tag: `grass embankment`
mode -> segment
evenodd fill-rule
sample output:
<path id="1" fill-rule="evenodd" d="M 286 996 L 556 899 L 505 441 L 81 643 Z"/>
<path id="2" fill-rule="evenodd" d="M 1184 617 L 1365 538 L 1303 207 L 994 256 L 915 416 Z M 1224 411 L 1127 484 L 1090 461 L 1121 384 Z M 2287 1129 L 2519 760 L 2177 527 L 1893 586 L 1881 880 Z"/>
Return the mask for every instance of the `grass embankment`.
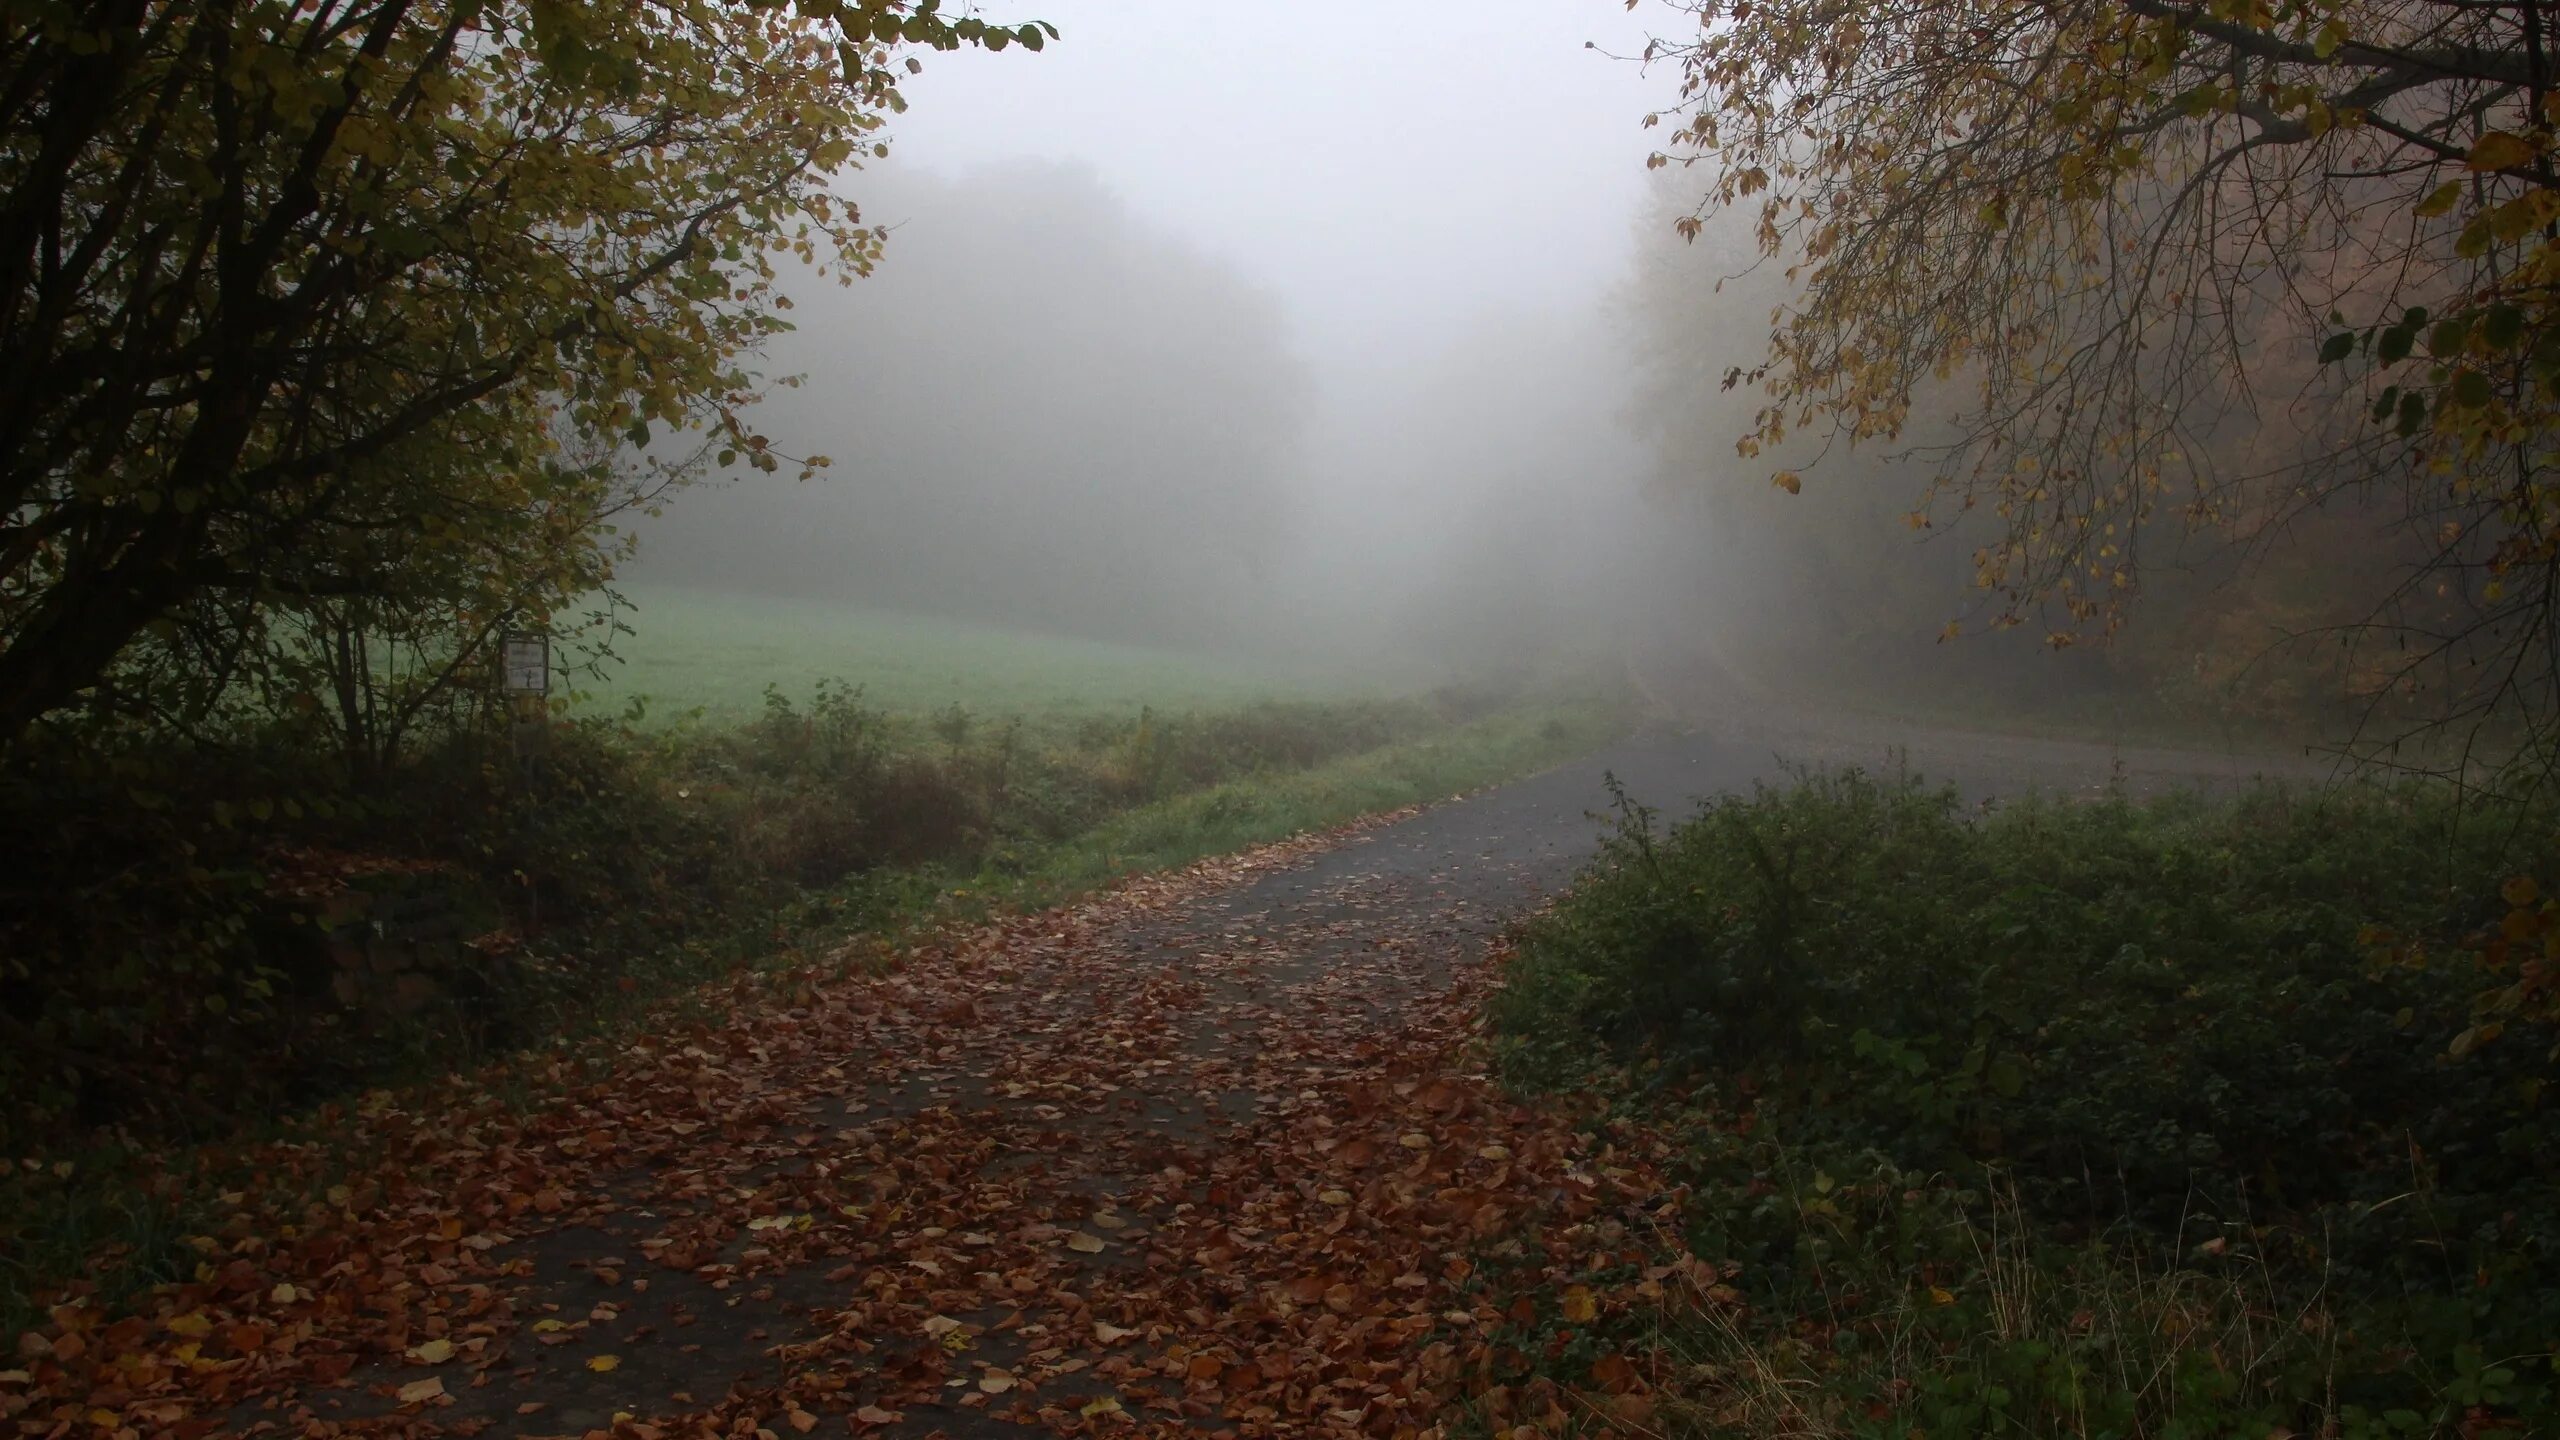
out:
<path id="1" fill-rule="evenodd" d="M 1592 1387 L 1590 1356 L 1623 1347 L 1658 1356 L 1667 1433 L 1829 1436 L 2514 1436 L 2560 1433 L 2560 1130 L 2547 1097 L 2555 1068 L 2543 967 L 2551 915 L 2509 868 L 2526 816 L 2461 814 L 2446 799 L 2404 791 L 2014 806 L 1975 820 L 1945 794 L 1849 776 L 1723 802 L 1665 833 L 1631 821 L 1575 895 L 1526 931 L 1493 1012 L 1504 1076 L 1522 1089 L 1579 1094 L 1603 1127 L 1667 1138 L 1689 1185 L 1678 1244 L 1725 1278 L 1703 1307 L 1646 1310 L 1606 1338 L 1524 1331 L 1515 1383 Z M 2523 980 L 2510 1033 L 2474 1031 L 2478 994 Z"/>
<path id="2" fill-rule="evenodd" d="M 0 1182 L 0 1331 L 13 1330 L 52 1289 L 87 1274 L 110 1298 L 193 1269 L 215 1196 L 246 1179 L 230 1156 L 278 1128 L 258 1117 L 299 1113 L 370 1087 L 430 1085 L 450 1073 L 500 1071 L 535 1089 L 617 1036 L 716 1004 L 722 977 L 798 966 L 1006 908 L 1051 905 L 1114 880 L 1506 779 L 1585 752 L 1621 732 L 1626 708 L 1607 697 L 1452 691 L 1400 698 L 1258 699 L 1169 710 L 1095 689 L 1080 670 L 1032 714 L 884 707 L 840 681 L 765 694 L 752 721 L 641 726 L 577 711 L 553 724 L 539 776 L 523 780 L 501 735 L 454 735 L 359 798 L 313 793 L 307 756 L 246 740 L 220 755 L 151 756 L 63 786 L 20 820 L 80 815 L 33 884 L 94 900 L 32 914 L 14 930 L 28 1044 L 0 1059 L 0 1150 L 15 1161 Z M 427 939 L 403 942 L 400 916 L 424 913 Z M 1227 683 L 1215 678 L 1167 688 L 1192 701 Z M 122 812 L 127 791 L 150 797 L 147 811 Z M 83 964 L 107 946 L 120 964 Z M 1008 693 L 993 680 L 962 693 Z"/>

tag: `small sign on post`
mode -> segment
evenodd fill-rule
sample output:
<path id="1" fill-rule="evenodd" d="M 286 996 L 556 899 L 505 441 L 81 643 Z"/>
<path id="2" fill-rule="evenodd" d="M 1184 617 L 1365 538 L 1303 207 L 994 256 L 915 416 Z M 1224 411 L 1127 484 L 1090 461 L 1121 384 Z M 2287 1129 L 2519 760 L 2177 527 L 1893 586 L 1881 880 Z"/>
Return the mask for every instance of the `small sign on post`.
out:
<path id="1" fill-rule="evenodd" d="M 542 789 L 543 752 L 548 740 L 548 696 L 551 672 L 548 633 L 512 632 L 502 636 L 500 644 L 501 683 L 512 712 L 511 736 L 520 790 L 528 796 L 538 796 Z M 529 928 L 540 928 L 540 895 L 530 876 L 526 876 L 526 922 Z"/>
<path id="2" fill-rule="evenodd" d="M 502 663 L 505 691 L 512 696 L 547 696 L 550 687 L 549 638 L 546 634 L 517 633 L 506 636 L 502 642 Z"/>
<path id="3" fill-rule="evenodd" d="M 540 754 L 547 739 L 547 697 L 550 687 L 549 639 L 548 634 L 519 632 L 503 636 L 500 651 L 502 686 L 512 709 L 511 739 L 519 771 L 519 783 L 530 790 L 539 782 Z"/>

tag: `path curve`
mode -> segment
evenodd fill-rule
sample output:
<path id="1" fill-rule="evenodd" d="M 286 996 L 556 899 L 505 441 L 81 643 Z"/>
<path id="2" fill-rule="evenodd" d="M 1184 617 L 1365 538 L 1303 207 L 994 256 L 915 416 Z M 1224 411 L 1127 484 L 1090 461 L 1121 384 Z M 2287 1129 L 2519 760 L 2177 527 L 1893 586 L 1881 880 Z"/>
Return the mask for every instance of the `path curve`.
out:
<path id="1" fill-rule="evenodd" d="M 1500 1095 L 1481 1072 L 1474 1018 L 1505 924 L 1563 887 L 1596 848 L 1607 774 L 1666 812 L 1807 763 L 1909 764 L 1978 792 L 2229 781 L 2247 760 L 1933 734 L 1870 735 L 1725 717 L 1709 728 L 1665 731 L 1482 794 L 1131 883 L 1088 903 L 990 925 L 879 974 L 812 972 L 738 988 L 732 1019 L 636 1042 L 615 1067 L 522 1119 L 484 1097 L 441 1112 L 376 1107 L 362 1117 L 386 1163 L 315 1200 L 286 1235 L 243 1221 L 193 1284 L 119 1325 L 73 1311 L 0 1393 L 20 1433 L 625 1435 L 1436 1434 L 1517 1318 L 1478 1269 L 1491 1256 L 1593 1312 L 1721 1291 L 1712 1266 L 1665 1267 L 1646 1232 L 1677 1233 L 1677 1206 L 1641 1136 L 1592 1131 Z M 1630 1364 L 1590 1395 L 1496 1394 L 1501 1420 L 1552 1424 L 1569 1405 L 1625 1405 L 1640 1429 L 1645 1378 Z"/>

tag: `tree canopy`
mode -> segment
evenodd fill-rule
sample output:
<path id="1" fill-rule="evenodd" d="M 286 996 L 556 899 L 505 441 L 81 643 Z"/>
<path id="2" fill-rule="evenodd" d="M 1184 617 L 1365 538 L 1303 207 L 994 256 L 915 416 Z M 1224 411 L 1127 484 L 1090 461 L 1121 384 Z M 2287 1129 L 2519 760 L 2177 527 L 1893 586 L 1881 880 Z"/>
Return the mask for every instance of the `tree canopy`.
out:
<path id="1" fill-rule="evenodd" d="M 2427 545 L 2386 610 L 2355 635 L 2389 648 L 2387 689 L 2429 689 L 2438 719 L 2477 718 L 2499 707 L 2551 718 L 2559 504 L 2548 443 L 2560 391 L 2553 66 L 2545 9 L 2531 0 L 2214 0 L 1704 0 L 1685 6 L 1697 27 L 1651 47 L 1682 73 L 1681 103 L 1656 164 L 1704 167 L 1704 205 L 1678 223 L 1691 236 L 1720 208 L 1749 213 L 1762 254 L 1790 280 L 1761 359 L 1724 377 L 1765 392 L 1740 449 L 1773 459 L 1784 444 L 1905 446 L 1933 478 L 1910 523 L 1987 511 L 1989 534 L 1973 562 L 2000 625 L 2043 624 L 2055 645 L 2120 624 L 2163 524 L 2264 540 L 2310 510 L 2384 489 Z M 1797 491 L 1805 476 L 1779 469 L 1773 483 Z"/>
<path id="2" fill-rule="evenodd" d="M 881 239 L 834 188 L 832 175 L 877 147 L 912 46 L 1040 44 L 1051 31 L 938 15 L 935 0 L 595 0 L 5 0 L 0 23 L 0 747 L 76 699 L 113 711 L 203 710 L 229 689 L 279 606 L 423 586 L 468 626 L 512 606 L 532 617 L 597 578 L 610 464 L 564 462 L 554 442 L 567 431 L 646 445 L 652 435 L 693 429 L 759 467 L 785 462 L 743 414 L 761 384 L 748 359 L 784 323 L 775 262 L 794 257 L 840 279 L 869 269 Z"/>

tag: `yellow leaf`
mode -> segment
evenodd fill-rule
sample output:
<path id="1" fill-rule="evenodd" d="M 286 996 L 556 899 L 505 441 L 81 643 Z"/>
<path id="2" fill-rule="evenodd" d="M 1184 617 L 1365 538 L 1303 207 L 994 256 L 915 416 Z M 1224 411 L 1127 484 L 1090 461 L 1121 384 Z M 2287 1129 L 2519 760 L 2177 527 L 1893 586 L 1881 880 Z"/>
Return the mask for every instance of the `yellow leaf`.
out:
<path id="1" fill-rule="evenodd" d="M 2453 209 L 2461 194 L 2462 182 L 2452 181 L 2439 186 L 2414 208 L 2417 216 L 2430 218 L 2448 213 Z"/>
<path id="2" fill-rule="evenodd" d="M 1124 1413 L 1122 1405 L 1115 1397 L 1105 1396 L 1094 1400 L 1082 1407 L 1080 1414 L 1085 1418 L 1091 1419 L 1106 1415 Z"/>
<path id="3" fill-rule="evenodd" d="M 1951 1291 L 1941 1287 L 1932 1286 L 1929 1292 L 1932 1305 L 1942 1306 L 1953 1305 L 1955 1298 Z"/>
<path id="4" fill-rule="evenodd" d="M 2535 881 L 2526 876 L 2515 876 L 2506 881 L 2501 889 L 2501 895 L 2508 905 L 2519 908 L 2530 905 L 2538 898 L 2539 892 Z"/>
<path id="5" fill-rule="evenodd" d="M 425 1364 L 441 1364 L 451 1360 L 456 1350 L 450 1339 L 439 1337 L 410 1348 L 407 1353 L 409 1360 Z"/>
<path id="6" fill-rule="evenodd" d="M 1801 494 L 1801 478 L 1793 471 L 1780 471 L 1771 478 L 1772 485 L 1791 494 Z"/>
<path id="7" fill-rule="evenodd" d="M 536 1333 L 555 1333 L 568 1328 L 564 1321 L 548 1317 L 532 1323 L 531 1329 Z"/>
<path id="8" fill-rule="evenodd" d="M 619 1355 L 607 1353 L 591 1357 L 586 1363 L 586 1368 L 599 1373 L 612 1371 L 619 1366 Z"/>
<path id="9" fill-rule="evenodd" d="M 2510 169 L 2528 163 L 2537 152 L 2533 143 L 2523 137 L 2505 131 L 2490 131 L 2474 143 L 2465 162 L 2474 171 L 2494 171 Z"/>
<path id="10" fill-rule="evenodd" d="M 441 1377 L 429 1377 L 401 1386 L 396 1395 L 401 1404 L 418 1404 L 441 1397 L 446 1393 Z"/>
<path id="11" fill-rule="evenodd" d="M 1586 1287 L 1577 1285 L 1567 1289 L 1563 1298 L 1562 1311 L 1567 1322 L 1586 1323 L 1596 1319 L 1598 1308 L 1596 1296 Z"/>
<path id="12" fill-rule="evenodd" d="M 209 1335 L 212 1327 L 209 1319 L 199 1312 L 173 1317 L 165 1323 L 168 1330 L 184 1338 L 201 1340 Z"/>
<path id="13" fill-rule="evenodd" d="M 1101 1253 L 1105 1248 L 1105 1244 L 1100 1238 L 1083 1231 L 1070 1232 L 1066 1243 L 1069 1249 L 1082 1253 Z"/>

